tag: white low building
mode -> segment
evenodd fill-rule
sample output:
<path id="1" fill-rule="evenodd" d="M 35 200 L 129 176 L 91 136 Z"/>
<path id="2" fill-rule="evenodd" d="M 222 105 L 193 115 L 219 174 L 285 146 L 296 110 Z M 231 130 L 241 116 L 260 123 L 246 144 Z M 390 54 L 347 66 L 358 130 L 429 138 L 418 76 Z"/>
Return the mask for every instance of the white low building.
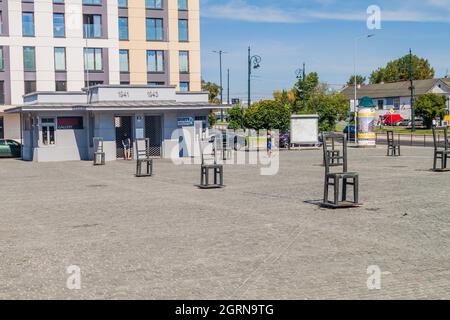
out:
<path id="1" fill-rule="evenodd" d="M 358 101 L 364 97 L 369 97 L 373 99 L 374 103 L 377 107 L 377 113 L 379 117 L 389 113 L 392 109 L 395 114 L 399 114 L 405 119 L 411 119 L 411 108 L 410 85 L 409 81 L 362 85 L 358 86 L 356 92 Z M 429 93 L 433 93 L 450 97 L 450 79 L 446 78 L 440 79 L 418 80 L 414 81 L 415 98 L 421 95 Z M 342 93 L 350 102 L 353 111 L 354 111 L 355 101 L 355 93 L 354 86 L 348 86 L 343 89 Z M 450 113 L 450 103 L 448 106 L 448 110 Z"/>
<path id="2" fill-rule="evenodd" d="M 6 110 L 9 114 L 20 113 L 21 123 L 21 138 L 23 142 L 23 159 L 41 162 L 58 161 L 89 160 L 93 159 L 93 137 L 103 138 L 107 162 L 123 157 L 123 139 L 127 136 L 133 140 L 145 138 L 150 138 L 151 155 L 155 157 L 170 157 L 173 150 L 178 148 L 180 157 L 188 156 L 182 146 L 182 137 L 174 135 L 175 129 L 193 128 L 195 123 L 202 123 L 205 129 L 208 125 L 208 115 L 212 110 L 229 107 L 208 104 L 208 93 L 198 92 L 177 92 L 175 86 L 165 87 L 139 86 L 109 86 L 99 85 L 82 92 L 38 92 L 25 95 L 23 105 Z"/>

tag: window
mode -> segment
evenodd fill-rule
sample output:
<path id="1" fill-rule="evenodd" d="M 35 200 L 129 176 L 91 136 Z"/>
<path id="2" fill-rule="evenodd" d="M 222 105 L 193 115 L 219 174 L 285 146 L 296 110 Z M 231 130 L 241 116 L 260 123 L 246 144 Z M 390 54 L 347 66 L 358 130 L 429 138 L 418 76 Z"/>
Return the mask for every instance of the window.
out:
<path id="1" fill-rule="evenodd" d="M 179 41 L 187 41 L 189 40 L 188 35 L 188 20 L 183 19 L 179 19 L 178 28 L 179 26 Z"/>
<path id="2" fill-rule="evenodd" d="M 55 122 L 54 118 L 42 118 L 41 121 L 42 142 L 45 145 L 54 145 L 55 143 Z"/>
<path id="3" fill-rule="evenodd" d="M 53 0 L 53 3 L 58 4 L 63 4 L 64 2 L 64 0 Z"/>
<path id="4" fill-rule="evenodd" d="M 146 20 L 146 36 L 147 40 L 152 41 L 162 41 L 163 39 L 163 21 L 162 19 L 148 18 Z"/>
<path id="5" fill-rule="evenodd" d="M 378 100 L 377 104 L 378 106 L 378 110 L 383 110 L 384 108 L 384 100 Z"/>
<path id="6" fill-rule="evenodd" d="M 156 87 L 165 86 L 165 82 L 148 82 L 148 85 L 151 86 Z"/>
<path id="7" fill-rule="evenodd" d="M 55 70 L 56 71 L 65 71 L 66 69 L 66 51 L 64 47 L 58 47 L 54 48 Z"/>
<path id="8" fill-rule="evenodd" d="M 102 4 L 102 0 L 83 0 L 83 4 L 86 5 L 100 5 Z"/>
<path id="9" fill-rule="evenodd" d="M 189 1 L 185 0 L 178 0 L 178 9 L 181 10 L 188 10 L 188 4 L 187 2 Z"/>
<path id="10" fill-rule="evenodd" d="M 34 36 L 34 14 L 31 12 L 23 12 L 22 15 L 22 32 L 23 36 Z"/>
<path id="11" fill-rule="evenodd" d="M 188 92 L 189 90 L 189 82 L 180 82 L 180 91 L 184 92 Z"/>
<path id="12" fill-rule="evenodd" d="M 83 24 L 84 38 L 98 38 L 102 37 L 101 15 L 86 14 L 84 15 L 83 16 Z"/>
<path id="13" fill-rule="evenodd" d="M 149 9 L 162 9 L 162 0 L 145 0 L 146 8 Z"/>
<path id="14" fill-rule="evenodd" d="M 36 81 L 24 81 L 24 89 L 25 94 L 30 94 L 28 93 L 36 92 Z"/>
<path id="15" fill-rule="evenodd" d="M 119 51 L 120 65 L 120 72 L 129 72 L 129 51 L 127 50 L 121 50 Z"/>
<path id="16" fill-rule="evenodd" d="M 179 69 L 180 73 L 189 73 L 189 52 L 187 51 L 180 51 L 179 54 Z"/>
<path id="17" fill-rule="evenodd" d="M 102 49 L 100 48 L 85 48 L 84 51 L 84 60 L 85 70 L 88 71 L 100 71 L 103 69 L 102 64 Z"/>
<path id="18" fill-rule="evenodd" d="M 128 18 L 126 17 L 119 17 L 119 40 L 128 40 Z"/>
<path id="19" fill-rule="evenodd" d="M 85 81 L 85 87 L 91 87 L 99 85 L 102 85 L 103 83 L 103 81 Z"/>
<path id="20" fill-rule="evenodd" d="M 2 15 L 2 11 L 0 11 L 0 35 L 3 34 L 3 22 Z"/>
<path id="21" fill-rule="evenodd" d="M 126 0 L 118 0 L 118 4 L 119 8 L 127 8 L 128 6 L 128 1 Z"/>
<path id="22" fill-rule="evenodd" d="M 164 72 L 164 51 L 158 50 L 148 50 L 147 53 L 147 71 L 150 72 Z"/>
<path id="23" fill-rule="evenodd" d="M 400 108 L 400 98 L 394 98 L 394 108 L 395 110 L 399 110 Z"/>
<path id="24" fill-rule="evenodd" d="M 67 82 L 65 81 L 56 81 L 55 84 L 55 91 L 63 92 L 67 91 Z"/>
<path id="25" fill-rule="evenodd" d="M 130 82 L 128 81 L 120 81 L 120 85 L 130 85 Z"/>
<path id="26" fill-rule="evenodd" d="M 4 71 L 4 63 L 3 52 L 3 48 L 4 47 L 0 46 L 0 71 Z"/>
<path id="27" fill-rule="evenodd" d="M 24 71 L 29 72 L 33 72 L 36 70 L 35 61 L 35 47 L 24 47 L 23 50 L 23 57 L 24 67 Z"/>
<path id="28" fill-rule="evenodd" d="M 5 103 L 4 83 L 4 81 L 0 81 L 0 105 L 4 105 Z M 3 124 L 2 122 L 3 118 L 0 118 L 0 134 L 3 133 L 1 132 L 3 129 Z M 2 140 L 2 136 L 0 135 L 0 140 L 1 138 Z"/>
<path id="29" fill-rule="evenodd" d="M 65 35 L 65 23 L 64 14 L 62 13 L 54 13 L 53 16 L 53 29 L 54 37 L 64 37 Z"/>

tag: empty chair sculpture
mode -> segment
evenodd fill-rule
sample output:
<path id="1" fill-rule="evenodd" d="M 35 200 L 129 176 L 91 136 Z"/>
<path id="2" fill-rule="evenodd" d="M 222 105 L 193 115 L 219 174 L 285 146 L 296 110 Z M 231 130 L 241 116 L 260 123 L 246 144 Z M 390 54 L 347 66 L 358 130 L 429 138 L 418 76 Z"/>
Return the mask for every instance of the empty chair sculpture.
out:
<path id="1" fill-rule="evenodd" d="M 322 140 L 323 146 L 326 151 L 323 154 L 323 165 L 325 166 L 326 159 L 325 154 L 329 154 L 330 158 L 330 161 L 329 166 L 340 166 L 341 164 L 341 151 L 336 148 L 335 139 L 331 138 L 326 138 L 326 136 L 331 134 L 333 134 L 329 132 L 325 132 L 323 133 L 322 134 Z"/>
<path id="2" fill-rule="evenodd" d="M 150 156 L 150 149 L 149 151 L 150 143 L 150 139 L 137 139 L 136 142 L 136 177 L 148 177 L 152 176 L 153 172 L 153 160 Z M 143 164 L 145 167 L 145 171 L 143 174 L 142 170 Z"/>
<path id="3" fill-rule="evenodd" d="M 340 134 L 328 133 L 323 135 L 325 140 L 332 139 L 335 147 L 340 146 L 343 152 L 336 156 L 337 153 L 328 152 L 326 144 L 323 145 L 323 149 L 325 160 L 325 181 L 323 206 L 330 208 L 345 208 L 358 206 L 359 200 L 358 190 L 359 188 L 359 175 L 355 172 L 348 172 L 347 157 L 347 141 L 344 134 Z M 353 202 L 347 201 L 347 186 L 353 186 Z M 334 186 L 334 198 L 332 203 L 329 202 L 329 190 L 330 186 Z M 334 167 L 342 166 L 343 170 L 340 172 L 331 172 L 332 163 L 335 163 Z M 340 199 L 340 187 L 342 184 L 342 196 Z"/>
<path id="4" fill-rule="evenodd" d="M 394 136 L 394 132 L 392 131 L 387 131 L 387 156 L 401 156 L 401 150 L 400 141 L 395 141 Z"/>
<path id="5" fill-rule="evenodd" d="M 96 137 L 94 138 L 93 139 L 94 160 L 93 162 L 94 166 L 105 165 L 105 154 L 103 146 L 103 138 Z"/>
<path id="6" fill-rule="evenodd" d="M 433 126 L 434 153 L 433 170 L 439 172 L 444 171 L 448 171 L 447 166 L 447 161 L 450 154 L 448 136 L 448 127 L 437 128 L 436 126 Z M 441 143 L 438 138 L 438 130 L 442 130 L 444 134 L 444 139 Z M 437 167 L 438 159 L 442 163 L 440 168 Z"/>
<path id="7" fill-rule="evenodd" d="M 206 154 L 204 153 L 209 150 L 210 144 L 204 145 L 200 142 L 201 157 L 202 161 L 201 168 L 201 176 L 199 188 L 203 189 L 224 188 L 223 169 L 223 165 L 217 163 L 217 155 L 221 153 L 216 146 L 223 141 L 215 141 L 219 139 L 217 139 L 213 141 L 214 145 L 212 149 L 212 153 Z M 213 181 L 211 184 L 210 177 L 211 172 L 213 176 Z"/>

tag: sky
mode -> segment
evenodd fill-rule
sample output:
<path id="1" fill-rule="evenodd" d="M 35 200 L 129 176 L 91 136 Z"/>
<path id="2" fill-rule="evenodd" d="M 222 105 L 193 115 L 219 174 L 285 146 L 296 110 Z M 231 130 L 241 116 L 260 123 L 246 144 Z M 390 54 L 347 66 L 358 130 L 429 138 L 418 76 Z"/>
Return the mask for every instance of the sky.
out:
<path id="1" fill-rule="evenodd" d="M 412 49 L 414 54 L 428 59 L 435 70 L 437 77 L 444 77 L 450 70 L 450 0 L 278 0 L 200 0 L 201 6 L 202 76 L 204 80 L 219 83 L 219 56 L 212 51 L 222 50 L 228 53 L 223 55 L 224 80 L 224 99 L 226 99 L 226 69 L 230 69 L 230 86 L 231 98 L 247 99 L 247 47 L 251 46 L 253 54 L 261 56 L 262 60 L 260 69 L 254 71 L 252 81 L 252 99 L 270 98 L 274 90 L 291 89 L 296 80 L 296 71 L 305 63 L 307 72 L 318 72 L 321 81 L 337 88 L 342 87 L 353 73 L 355 57 L 355 39 L 358 38 L 356 59 L 357 73 L 368 77 L 372 71 L 385 65 L 389 61 L 405 55 Z M 374 5 L 381 9 L 380 29 L 368 29 L 367 22 L 369 17 L 368 8 Z M 375 34 L 373 38 L 364 38 L 370 34 Z"/>

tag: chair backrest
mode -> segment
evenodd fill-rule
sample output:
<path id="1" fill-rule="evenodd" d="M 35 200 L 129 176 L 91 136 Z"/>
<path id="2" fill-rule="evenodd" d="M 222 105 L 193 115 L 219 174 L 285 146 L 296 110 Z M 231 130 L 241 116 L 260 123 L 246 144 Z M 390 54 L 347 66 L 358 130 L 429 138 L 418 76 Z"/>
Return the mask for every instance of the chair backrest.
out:
<path id="1" fill-rule="evenodd" d="M 323 133 L 322 137 L 323 141 L 323 154 L 325 161 L 325 172 L 330 174 L 331 163 L 333 163 L 333 167 L 337 167 L 342 166 L 343 172 L 347 172 L 347 142 L 345 134 L 335 133 Z M 334 152 L 330 151 L 338 151 L 340 148 L 342 152 L 338 155 Z M 332 146 L 332 150 L 329 149 L 329 146 Z"/>
<path id="2" fill-rule="evenodd" d="M 103 143 L 103 138 L 99 137 L 94 137 L 93 140 L 93 147 L 94 153 L 102 153 L 104 152 Z"/>
<path id="3" fill-rule="evenodd" d="M 143 159 L 149 159 L 150 157 L 150 140 L 149 138 L 146 138 L 142 139 L 137 139 L 136 142 L 136 156 L 138 160 Z"/>
<path id="4" fill-rule="evenodd" d="M 434 126 L 432 127 L 433 135 L 434 146 L 435 150 L 436 150 L 441 147 L 445 149 L 443 150 L 448 150 L 448 143 L 449 145 L 448 136 L 448 127 L 440 127 Z M 444 136 L 442 143 L 440 140 L 440 136 L 438 132 L 438 130 L 443 132 Z"/>
<path id="5" fill-rule="evenodd" d="M 217 164 L 217 159 L 218 149 L 217 147 L 218 143 L 216 138 L 212 143 L 205 141 L 200 140 L 199 142 L 200 146 L 201 159 L 202 165 L 209 164 Z"/>
<path id="6" fill-rule="evenodd" d="M 394 132 L 392 131 L 387 131 L 387 142 L 389 146 L 393 145 L 394 143 Z"/>

